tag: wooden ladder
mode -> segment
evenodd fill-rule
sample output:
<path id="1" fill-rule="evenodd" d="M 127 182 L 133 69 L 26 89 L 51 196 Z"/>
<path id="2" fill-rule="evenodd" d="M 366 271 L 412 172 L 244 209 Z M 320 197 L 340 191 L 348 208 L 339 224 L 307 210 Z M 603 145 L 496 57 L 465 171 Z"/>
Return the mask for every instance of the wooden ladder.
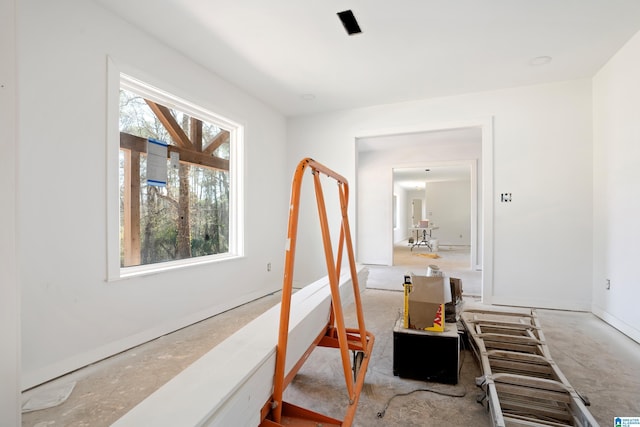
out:
<path id="1" fill-rule="evenodd" d="M 484 392 L 480 400 L 488 408 L 494 427 L 527 426 L 564 426 L 597 427 L 598 424 L 586 407 L 584 400 L 573 388 L 552 359 L 550 354 L 535 310 L 517 312 L 470 309 L 462 312 L 461 319 L 469 337 L 469 342 L 482 368 L 483 376 L 477 379 L 477 384 Z"/>

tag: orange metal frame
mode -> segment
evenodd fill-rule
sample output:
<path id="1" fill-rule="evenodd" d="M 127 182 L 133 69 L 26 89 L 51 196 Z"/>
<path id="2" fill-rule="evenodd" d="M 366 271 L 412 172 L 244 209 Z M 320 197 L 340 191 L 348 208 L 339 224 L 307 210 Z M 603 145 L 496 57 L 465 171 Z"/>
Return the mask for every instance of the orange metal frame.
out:
<path id="1" fill-rule="evenodd" d="M 279 331 L 279 338 L 277 347 L 273 394 L 261 412 L 261 427 L 322 425 L 348 427 L 352 425 L 374 342 L 374 336 L 366 331 L 364 321 L 355 261 L 347 212 L 349 192 L 347 180 L 327 167 L 309 158 L 305 158 L 298 165 L 293 178 L 288 228 L 288 247 L 286 251 Z M 303 175 L 308 167 L 312 171 L 331 294 L 331 310 L 328 323 L 289 374 L 285 378 L 285 370 L 292 290 L 293 271 L 295 256 L 301 187 Z M 342 421 L 299 407 L 283 401 L 283 392 L 316 346 L 339 348 L 349 401 L 345 417 Z M 320 180 L 321 173 L 337 181 L 341 215 L 341 223 L 337 255 L 334 259 L 323 192 Z M 340 299 L 339 282 L 341 263 L 345 246 L 348 258 L 356 308 L 358 328 L 346 328 Z M 356 355 L 361 353 L 362 359 L 355 357 L 353 367 L 347 353 L 351 350 Z M 358 370 L 357 364 L 361 359 L 361 364 Z"/>

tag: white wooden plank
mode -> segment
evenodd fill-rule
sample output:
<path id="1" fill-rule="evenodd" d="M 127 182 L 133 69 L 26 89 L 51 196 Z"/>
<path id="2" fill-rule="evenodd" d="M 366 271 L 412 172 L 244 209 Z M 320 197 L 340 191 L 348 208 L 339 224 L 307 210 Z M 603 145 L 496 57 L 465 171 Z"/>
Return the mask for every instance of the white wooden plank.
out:
<path id="1" fill-rule="evenodd" d="M 275 366 L 275 351 L 278 333 L 280 308 L 278 304 L 251 322 L 214 348 L 183 371 L 114 423 L 113 427 L 138 427 L 142 425 L 152 425 L 156 427 L 191 426 L 255 426 L 259 424 L 260 410 L 271 396 Z M 286 369 L 287 374 L 308 348 L 328 321 L 331 295 L 326 277 L 296 292 L 292 298 Z M 349 275 L 342 275 L 340 282 L 340 290 L 343 307 L 353 302 L 352 284 Z M 367 275 L 367 268 L 358 268 L 359 289 L 364 289 Z"/>

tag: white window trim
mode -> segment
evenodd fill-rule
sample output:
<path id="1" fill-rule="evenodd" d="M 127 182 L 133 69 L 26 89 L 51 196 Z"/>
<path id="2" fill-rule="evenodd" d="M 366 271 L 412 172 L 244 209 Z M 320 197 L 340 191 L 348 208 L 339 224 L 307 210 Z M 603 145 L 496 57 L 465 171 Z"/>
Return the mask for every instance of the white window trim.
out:
<path id="1" fill-rule="evenodd" d="M 227 118 L 223 117 L 176 96 L 165 92 L 132 76 L 133 73 L 124 74 L 111 58 L 108 58 L 107 111 L 107 180 L 106 184 L 107 204 L 107 282 L 145 275 L 161 273 L 177 269 L 214 263 L 244 257 L 244 196 L 243 167 L 244 163 L 244 126 Z M 120 267 L 120 245 L 119 230 L 120 224 L 119 169 L 120 134 L 119 129 L 119 92 L 121 87 L 143 96 L 168 107 L 178 109 L 191 116 L 216 125 L 230 132 L 230 161 L 229 170 L 230 186 L 229 215 L 229 251 L 225 253 L 130 267 Z"/>

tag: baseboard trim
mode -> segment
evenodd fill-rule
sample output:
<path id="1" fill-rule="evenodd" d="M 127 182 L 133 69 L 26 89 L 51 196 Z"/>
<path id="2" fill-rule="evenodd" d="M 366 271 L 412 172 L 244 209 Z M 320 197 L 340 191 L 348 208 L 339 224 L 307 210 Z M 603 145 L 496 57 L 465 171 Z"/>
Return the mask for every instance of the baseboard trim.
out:
<path id="1" fill-rule="evenodd" d="M 521 307 L 546 309 L 565 310 L 570 311 L 587 312 L 591 311 L 588 302 L 572 301 L 565 301 L 541 299 L 510 297 L 497 296 L 492 295 L 489 302 L 493 305 Z"/>
<path id="2" fill-rule="evenodd" d="M 636 342 L 640 344 L 640 330 L 637 329 L 621 320 L 597 306 L 592 306 L 592 313 L 610 325 Z"/>

